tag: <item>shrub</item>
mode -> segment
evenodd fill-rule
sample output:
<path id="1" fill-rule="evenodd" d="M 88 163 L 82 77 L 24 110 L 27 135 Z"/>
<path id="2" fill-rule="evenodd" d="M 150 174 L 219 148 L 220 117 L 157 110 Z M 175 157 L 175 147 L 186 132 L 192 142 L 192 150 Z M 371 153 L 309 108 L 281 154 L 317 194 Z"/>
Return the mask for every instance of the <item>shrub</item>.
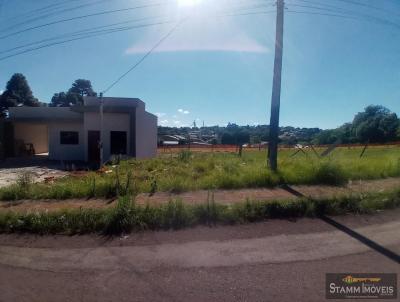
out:
<path id="1" fill-rule="evenodd" d="M 192 219 L 191 214 L 187 206 L 185 206 L 181 200 L 170 200 L 167 205 L 162 206 L 163 215 L 162 226 L 163 228 L 167 228 L 177 229 L 185 227 L 189 225 Z"/>
<path id="2" fill-rule="evenodd" d="M 331 185 L 342 185 L 346 183 L 348 178 L 347 178 L 346 174 L 343 169 L 339 165 L 332 162 L 322 162 L 322 163 L 318 165 L 315 174 L 315 183 Z"/>
<path id="3" fill-rule="evenodd" d="M 29 188 L 33 183 L 33 173 L 28 171 L 24 171 L 26 172 L 23 172 L 18 175 L 16 183 L 19 188 L 24 190 L 28 190 Z"/>
<path id="4" fill-rule="evenodd" d="M 136 208 L 129 197 L 124 197 L 119 199 L 115 208 L 109 211 L 106 216 L 106 223 L 104 232 L 107 234 L 117 234 L 130 232 L 135 226 L 137 219 L 137 213 Z"/>
<path id="5" fill-rule="evenodd" d="M 188 150 L 182 150 L 178 153 L 178 157 L 179 161 L 186 162 L 187 162 L 191 159 L 192 155 L 192 152 Z"/>

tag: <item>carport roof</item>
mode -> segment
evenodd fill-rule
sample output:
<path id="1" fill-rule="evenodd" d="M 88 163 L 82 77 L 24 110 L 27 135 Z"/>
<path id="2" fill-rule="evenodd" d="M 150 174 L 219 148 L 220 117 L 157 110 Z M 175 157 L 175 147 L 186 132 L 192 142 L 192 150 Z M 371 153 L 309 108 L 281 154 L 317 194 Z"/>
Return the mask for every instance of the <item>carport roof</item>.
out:
<path id="1" fill-rule="evenodd" d="M 70 107 L 10 107 L 9 110 L 9 121 L 26 121 L 35 122 L 58 121 L 70 121 L 83 122 L 83 114 L 72 111 Z"/>

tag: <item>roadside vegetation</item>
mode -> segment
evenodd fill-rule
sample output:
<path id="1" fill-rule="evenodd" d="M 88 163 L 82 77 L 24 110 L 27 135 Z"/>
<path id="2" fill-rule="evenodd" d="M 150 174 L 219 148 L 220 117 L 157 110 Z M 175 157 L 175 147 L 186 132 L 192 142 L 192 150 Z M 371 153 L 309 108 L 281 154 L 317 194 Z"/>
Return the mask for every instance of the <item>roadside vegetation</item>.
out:
<path id="1" fill-rule="evenodd" d="M 362 148 L 338 148 L 325 158 L 318 157 L 312 150 L 308 149 L 293 156 L 294 149 L 280 151 L 279 164 L 280 170 L 276 175 L 266 168 L 266 151 L 245 151 L 241 157 L 232 153 L 193 153 L 189 151 L 182 151 L 177 154 L 164 155 L 150 160 L 128 160 L 106 166 L 105 171 L 77 173 L 50 183 L 32 183 L 31 178 L 23 174 L 15 185 L 0 189 L 0 200 L 41 199 L 95 198 L 113 198 L 119 196 L 134 195 L 140 193 L 154 193 L 159 191 L 180 192 L 202 189 L 206 190 L 269 187 L 273 187 L 282 184 L 312 184 L 341 185 L 346 184 L 349 180 L 374 179 L 400 176 L 400 147 L 369 147 L 360 159 Z"/>
<path id="2" fill-rule="evenodd" d="M 307 198 L 290 201 L 253 201 L 249 200 L 243 203 L 230 205 L 220 204 L 215 202 L 211 193 L 206 204 L 194 205 L 185 204 L 179 200 L 172 200 L 168 203 L 160 206 L 144 206 L 136 205 L 133 199 L 127 196 L 120 198 L 116 206 L 112 208 L 98 209 L 61 210 L 54 212 L 22 213 L 9 211 L 0 213 L 0 233 L 20 232 L 42 234 L 73 234 L 96 233 L 107 235 L 115 235 L 134 231 L 151 230 L 160 230 L 177 229 L 199 225 L 234 224 L 261 221 L 266 219 L 281 218 L 317 217 L 323 215 L 334 215 L 350 213 L 356 214 L 373 213 L 379 210 L 400 207 L 400 189 L 392 192 L 368 194 L 360 194 L 331 199 L 312 200 Z"/>

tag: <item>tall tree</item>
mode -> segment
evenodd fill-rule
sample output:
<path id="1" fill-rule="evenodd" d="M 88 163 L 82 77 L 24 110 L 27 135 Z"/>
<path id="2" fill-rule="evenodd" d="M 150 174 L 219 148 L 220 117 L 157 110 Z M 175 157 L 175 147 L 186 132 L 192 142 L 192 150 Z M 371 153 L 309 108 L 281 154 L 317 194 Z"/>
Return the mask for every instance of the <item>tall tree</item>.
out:
<path id="1" fill-rule="evenodd" d="M 81 79 L 77 79 L 72 85 L 68 92 L 73 93 L 75 93 L 81 96 L 81 97 L 86 96 L 96 96 L 97 94 L 93 89 L 90 80 Z"/>
<path id="2" fill-rule="evenodd" d="M 11 78 L 6 85 L 6 89 L 3 93 L 0 98 L 0 109 L 2 113 L 10 107 L 13 107 L 22 104 L 25 106 L 33 106 L 35 107 L 40 106 L 38 100 L 34 97 L 30 87 L 24 75 L 20 73 L 15 73 Z"/>
<path id="3" fill-rule="evenodd" d="M 353 130 L 358 140 L 362 142 L 383 142 L 392 141 L 396 139 L 397 133 L 396 133 L 399 126 L 399 120 L 396 114 L 392 112 L 388 109 L 382 106 L 376 106 L 372 105 L 367 107 L 366 107 L 364 112 L 361 112 L 356 115 L 353 121 Z"/>
<path id="4" fill-rule="evenodd" d="M 78 104 L 83 104 L 83 96 L 96 96 L 97 94 L 93 89 L 90 80 L 80 79 L 76 79 L 73 84 L 71 88 L 66 92 L 60 92 L 54 94 L 51 100 L 50 106 L 55 107 L 67 107 Z"/>
<path id="5" fill-rule="evenodd" d="M 50 106 L 53 107 L 67 107 L 78 104 L 81 104 L 83 101 L 81 96 L 75 93 L 67 92 L 68 93 L 63 92 L 59 92 L 54 94 L 51 100 Z"/>

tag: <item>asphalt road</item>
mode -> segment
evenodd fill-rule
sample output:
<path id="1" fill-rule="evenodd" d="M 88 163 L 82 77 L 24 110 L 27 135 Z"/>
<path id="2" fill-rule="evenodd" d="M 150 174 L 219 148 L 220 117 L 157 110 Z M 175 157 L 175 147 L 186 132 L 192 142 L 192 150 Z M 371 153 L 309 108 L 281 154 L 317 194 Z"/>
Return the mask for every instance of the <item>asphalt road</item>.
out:
<path id="1" fill-rule="evenodd" d="M 297 301 L 325 301 L 325 274 L 333 272 L 349 273 L 372 272 L 400 273 L 400 266 L 396 257 L 400 252 L 400 209 L 371 216 L 347 216 L 333 218 L 337 223 L 348 228 L 349 233 L 319 219 L 302 219 L 297 221 L 275 220 L 249 225 L 208 228 L 204 227 L 172 232 L 147 232 L 114 238 L 87 236 L 64 237 L 60 236 L 44 237 L 9 235 L 0 235 L 0 301 Z"/>

